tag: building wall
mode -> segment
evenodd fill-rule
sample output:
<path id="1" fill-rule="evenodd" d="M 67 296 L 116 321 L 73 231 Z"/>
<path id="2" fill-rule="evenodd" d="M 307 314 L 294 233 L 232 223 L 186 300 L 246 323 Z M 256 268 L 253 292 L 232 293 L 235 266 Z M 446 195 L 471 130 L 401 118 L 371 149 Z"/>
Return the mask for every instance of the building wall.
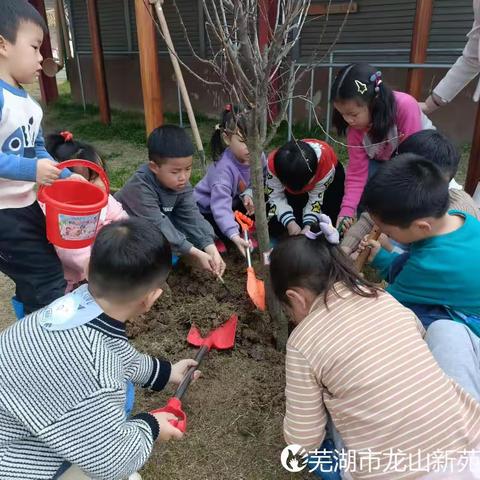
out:
<path id="1" fill-rule="evenodd" d="M 416 0 L 357 0 L 358 12 L 351 14 L 342 29 L 343 15 L 332 15 L 327 19 L 310 17 L 302 33 L 300 44 L 295 53 L 297 61 L 309 63 L 315 55 L 316 61 L 325 62 L 327 49 L 334 43 L 334 61 L 341 63 L 356 61 L 367 61 L 374 64 L 390 62 L 408 62 Z M 113 107 L 141 109 L 142 103 L 136 34 L 134 0 L 98 0 L 99 14 L 110 98 Z M 460 53 L 473 20 L 472 0 L 434 0 L 434 11 L 430 38 L 428 63 L 452 64 Z M 471 101 L 471 85 L 455 101 L 432 118 L 438 127 L 449 132 L 461 142 L 471 139 L 476 106 Z M 80 60 L 87 102 L 96 102 L 86 7 L 85 0 L 70 0 L 76 45 Z M 201 54 L 207 51 L 203 14 L 197 0 L 175 0 L 195 51 Z M 209 115 L 217 115 L 224 102 L 222 95 L 186 73 L 186 80 L 195 111 Z M 172 2 L 165 2 L 165 13 L 178 54 L 201 75 L 209 75 L 202 66 L 195 62 Z M 159 54 L 163 96 L 166 111 L 178 111 L 177 91 L 173 73 L 165 46 L 159 36 Z M 320 110 L 324 120 L 328 95 L 328 69 L 320 66 L 316 69 L 313 94 L 321 98 Z M 406 70 L 384 68 L 384 79 L 395 88 L 405 90 Z M 425 96 L 444 74 L 446 69 L 426 70 L 424 85 Z M 79 79 L 75 62 L 71 62 L 68 68 L 75 98 L 80 101 Z M 294 120 L 301 120 L 307 117 L 308 109 L 304 102 L 297 100 L 294 105 Z M 310 86 L 308 79 L 299 89 L 299 93 L 305 94 Z M 468 120 L 461 125 L 453 120 L 459 116 Z"/>

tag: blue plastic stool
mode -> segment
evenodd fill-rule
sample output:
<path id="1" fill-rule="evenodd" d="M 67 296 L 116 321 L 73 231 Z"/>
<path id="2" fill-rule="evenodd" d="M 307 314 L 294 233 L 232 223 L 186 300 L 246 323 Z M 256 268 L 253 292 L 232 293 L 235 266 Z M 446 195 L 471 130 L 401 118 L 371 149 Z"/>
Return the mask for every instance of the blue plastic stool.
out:
<path id="1" fill-rule="evenodd" d="M 25 315 L 24 308 L 24 304 L 18 300 L 16 296 L 12 297 L 11 302 L 14 312 L 16 316 L 17 320 L 23 319 Z"/>

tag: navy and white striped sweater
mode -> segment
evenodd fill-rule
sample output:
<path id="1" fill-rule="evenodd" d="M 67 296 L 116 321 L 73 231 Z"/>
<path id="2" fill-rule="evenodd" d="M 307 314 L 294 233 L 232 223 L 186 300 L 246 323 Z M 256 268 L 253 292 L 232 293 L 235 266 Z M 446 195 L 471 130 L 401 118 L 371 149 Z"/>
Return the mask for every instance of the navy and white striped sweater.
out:
<path id="1" fill-rule="evenodd" d="M 125 333 L 125 325 L 103 314 L 81 327 L 62 331 L 49 331 L 40 326 L 37 320 L 38 313 L 33 313 L 0 334 L 0 480 L 51 480 L 64 460 L 76 465 L 92 478 L 113 480 L 126 477 L 140 469 L 149 456 L 159 432 L 158 424 L 152 415 L 143 413 L 129 419 L 125 416 L 126 380 L 159 391 L 170 380 L 171 364 L 140 353 L 129 343 Z"/>

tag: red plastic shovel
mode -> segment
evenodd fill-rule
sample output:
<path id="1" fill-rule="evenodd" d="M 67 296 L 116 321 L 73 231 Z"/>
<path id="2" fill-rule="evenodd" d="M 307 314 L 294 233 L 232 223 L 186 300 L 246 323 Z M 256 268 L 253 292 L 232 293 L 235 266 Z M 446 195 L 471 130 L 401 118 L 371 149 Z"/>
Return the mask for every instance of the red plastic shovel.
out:
<path id="1" fill-rule="evenodd" d="M 178 419 L 169 422 L 184 433 L 186 429 L 187 417 L 182 408 L 182 404 L 181 400 L 192 380 L 195 372 L 207 353 L 213 348 L 223 350 L 233 348 L 235 341 L 235 335 L 238 318 L 237 315 L 233 315 L 225 323 L 213 330 L 204 338 L 201 336 L 200 332 L 196 326 L 192 325 L 187 337 L 187 341 L 192 345 L 200 347 L 194 360 L 198 362 L 198 365 L 189 368 L 175 392 L 174 396 L 169 399 L 165 407 L 154 410 L 150 413 L 166 412 L 174 414 Z"/>

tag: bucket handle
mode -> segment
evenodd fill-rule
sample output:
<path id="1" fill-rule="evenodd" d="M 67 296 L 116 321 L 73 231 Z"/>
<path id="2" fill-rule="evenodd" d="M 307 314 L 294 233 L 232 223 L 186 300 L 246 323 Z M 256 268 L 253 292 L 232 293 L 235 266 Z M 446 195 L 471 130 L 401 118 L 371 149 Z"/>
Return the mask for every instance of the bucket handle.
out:
<path id="1" fill-rule="evenodd" d="M 108 178 L 105 173 L 103 169 L 93 162 L 87 160 L 77 159 L 72 159 L 56 164 L 57 168 L 62 169 L 77 166 L 82 166 L 90 169 L 95 171 L 99 176 L 105 186 L 107 195 L 109 194 L 110 190 L 110 186 Z M 37 194 L 38 199 L 42 202 L 44 202 L 43 197 L 43 191 L 46 186 L 40 185 Z"/>

